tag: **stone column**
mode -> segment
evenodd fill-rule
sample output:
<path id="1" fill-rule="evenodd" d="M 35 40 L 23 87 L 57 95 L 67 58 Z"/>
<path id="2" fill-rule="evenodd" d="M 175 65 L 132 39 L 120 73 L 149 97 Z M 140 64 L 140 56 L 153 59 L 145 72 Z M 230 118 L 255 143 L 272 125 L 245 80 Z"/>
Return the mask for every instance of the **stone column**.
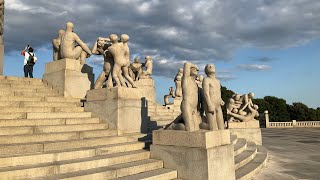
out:
<path id="1" fill-rule="evenodd" d="M 266 128 L 269 128 L 270 127 L 269 120 L 269 115 L 267 109 L 265 112 L 264 110 L 265 122 L 266 124 Z"/>
<path id="2" fill-rule="evenodd" d="M 292 126 L 295 127 L 297 126 L 297 121 L 296 120 L 292 120 Z"/>
<path id="3" fill-rule="evenodd" d="M 111 88 L 104 88 L 91 90 L 87 92 L 86 102 L 84 106 L 86 111 L 91 111 L 93 116 L 98 117 L 107 123 L 108 123 L 110 129 L 113 129 L 117 130 L 119 135 L 129 133 L 134 133 L 147 132 L 148 119 L 147 112 L 147 103 L 145 95 L 146 95 L 145 90 L 137 88 L 117 87 Z"/>
<path id="4" fill-rule="evenodd" d="M 3 74 L 3 70 L 4 60 L 4 48 L 3 37 L 1 34 L 0 39 L 0 76 L 4 75 Z"/>
<path id="5" fill-rule="evenodd" d="M 234 151 L 233 145 L 230 142 L 230 134 L 229 130 L 209 131 L 204 130 L 189 132 L 185 131 L 163 130 L 153 131 L 153 143 L 151 146 L 151 158 L 163 160 L 165 168 L 174 169 L 178 170 L 178 178 L 186 179 L 209 180 L 221 179 L 226 180 L 235 180 L 235 174 Z"/>
<path id="6" fill-rule="evenodd" d="M 259 123 L 259 121 L 255 120 L 251 120 L 247 122 L 228 122 L 228 128 L 232 134 L 238 135 L 236 136 L 239 138 L 244 138 L 248 141 L 252 141 L 256 143 L 258 145 L 262 145 L 262 138 L 261 131 Z"/>
<path id="7" fill-rule="evenodd" d="M 92 72 L 92 68 L 87 65 L 83 66 L 87 68 L 82 68 L 78 60 L 71 59 L 63 59 L 56 61 L 50 62 L 45 65 L 45 73 L 43 76 L 43 80 L 54 87 L 55 89 L 59 90 L 59 93 L 65 97 L 76 98 L 85 98 L 87 90 L 90 90 L 94 81 L 94 76 Z"/>

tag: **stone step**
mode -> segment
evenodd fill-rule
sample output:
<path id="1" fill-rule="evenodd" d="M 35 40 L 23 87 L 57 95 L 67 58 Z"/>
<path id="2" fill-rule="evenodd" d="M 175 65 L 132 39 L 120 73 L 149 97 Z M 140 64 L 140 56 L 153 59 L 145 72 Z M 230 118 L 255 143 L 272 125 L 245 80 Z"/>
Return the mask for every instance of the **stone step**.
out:
<path id="1" fill-rule="evenodd" d="M 114 153 L 127 152 L 131 151 L 140 150 L 144 148 L 144 142 L 127 142 L 125 143 L 121 143 L 102 146 L 99 146 L 87 148 L 75 149 L 64 151 L 55 151 L 43 153 L 35 153 L 23 155 L 6 156 L 0 157 L 0 168 L 9 167 L 28 165 L 46 163 L 50 163 L 60 161 L 70 160 L 75 159 L 91 157 L 110 154 Z"/>
<path id="2" fill-rule="evenodd" d="M 32 142 L 28 143 L 24 141 L 19 144 L 14 144 L 12 143 L 0 145 L 0 156 L 16 154 L 40 153 L 43 152 L 58 151 L 82 148 L 86 148 L 98 146 L 103 146 L 112 144 L 130 142 L 137 141 L 137 137 L 125 136 L 117 136 L 117 130 L 105 130 L 109 133 L 104 133 L 104 137 L 96 137 L 98 138 L 93 137 L 86 139 L 71 139 L 67 140 L 45 141 Z M 85 136 L 88 132 L 89 134 L 93 131 L 86 131 L 77 133 L 78 137 Z M 70 133 L 63 133 L 65 134 L 72 134 Z M 53 135 L 54 139 L 56 137 Z"/>
<path id="3" fill-rule="evenodd" d="M 24 108 L 20 107 L 7 107 L 5 108 L 0 108 L 0 113 L 15 113 L 32 112 L 40 112 L 44 113 L 55 112 L 84 112 L 84 108 L 82 107 L 58 107 L 60 108 L 56 107 L 31 107 L 33 108 L 27 107 Z"/>
<path id="4" fill-rule="evenodd" d="M 251 141 L 250 140 L 247 144 L 247 147 L 245 151 L 240 154 L 236 156 L 235 157 L 235 168 L 236 170 L 240 168 L 250 162 L 255 156 L 257 152 L 257 147 L 255 143 Z"/>
<path id="5" fill-rule="evenodd" d="M 81 104 L 78 102 L 21 102 L 20 105 L 21 103 L 20 107 L 79 107 Z M 0 105 L 1 107 L 1 103 L 0 101 Z"/>
<path id="6" fill-rule="evenodd" d="M 236 174 L 236 179 L 241 180 L 246 180 L 250 179 L 255 175 L 266 165 L 268 154 L 267 150 L 262 146 L 257 146 L 258 152 L 257 150 L 257 154 L 254 158 L 254 159 L 249 162 L 249 163 L 242 167 L 237 170 L 236 169 L 235 176 Z"/>
<path id="7" fill-rule="evenodd" d="M 32 81 L 18 80 L 2 79 L 1 79 L 0 83 L 9 84 L 18 84 L 33 85 L 46 85 L 48 84 L 41 81 Z"/>
<path id="8" fill-rule="evenodd" d="M 8 89 L 6 88 L 17 89 L 41 89 L 50 88 L 42 84 L 40 85 L 23 84 L 18 84 L 4 83 L 0 83 L 0 89 L 4 88 Z"/>
<path id="9" fill-rule="evenodd" d="M 61 179 L 70 180 L 74 180 L 103 179 L 111 179 L 118 178 L 135 174 L 141 173 L 146 171 L 150 171 L 162 168 L 164 163 L 160 160 L 148 159 L 144 159 L 146 160 L 137 161 L 126 163 L 109 166 L 98 168 L 90 169 L 88 170 L 75 172 L 57 175 L 36 178 L 33 180 L 38 180 L 42 179 L 51 180 Z"/>
<path id="10" fill-rule="evenodd" d="M 55 125 L 59 125 L 82 124 L 88 124 L 99 123 L 102 121 L 98 118 L 84 118 L 66 119 L 60 118 L 62 119 L 25 119 L 13 120 L 15 119 L 6 120 L 0 119 L 0 127 L 7 127 L 26 126 L 43 126 Z"/>
<path id="11" fill-rule="evenodd" d="M 169 169 L 162 168 L 160 169 L 149 171 L 146 172 L 133 175 L 127 176 L 120 178 L 116 178 L 119 180 L 133 180 L 137 179 L 142 180 L 160 180 L 158 179 L 165 180 L 170 180 L 176 178 L 177 178 L 177 172 L 178 171 Z"/>
<path id="12" fill-rule="evenodd" d="M 80 99 L 78 98 L 72 98 L 58 97 L 45 97 L 45 101 L 50 102 L 80 102 Z"/>
<path id="13" fill-rule="evenodd" d="M 236 144 L 238 139 L 237 136 L 238 135 L 232 135 L 231 133 L 230 138 L 231 139 L 230 141 L 234 146 Z"/>
<path id="14" fill-rule="evenodd" d="M 247 143 L 246 139 L 242 138 L 238 138 L 237 142 L 234 146 L 234 156 L 236 156 L 243 152 L 247 147 Z"/>
<path id="15" fill-rule="evenodd" d="M 16 135 L 0 136 L 0 145 L 20 144 L 25 143 L 33 143 L 46 142 L 50 142 L 68 140 L 75 140 L 79 139 L 79 133 L 77 132 L 68 132 L 66 133 L 56 133 L 38 134 L 20 135 Z"/>
<path id="16" fill-rule="evenodd" d="M 58 93 L 54 92 L 13 92 L 14 94 L 14 96 L 21 97 L 56 97 L 61 96 Z M 1 91 L 3 92 L 0 92 L 1 93 L 8 93 L 5 91 Z"/>
<path id="17" fill-rule="evenodd" d="M 87 112 L 71 113 L 58 112 L 50 113 L 42 113 L 32 112 L 30 113 L 26 113 L 27 119 L 43 119 L 60 118 L 87 118 L 91 117 L 91 112 Z M 1 113 L 0 116 L 1 118 Z"/>
<path id="18" fill-rule="evenodd" d="M 34 133 L 48 133 L 65 132 L 74 132 L 83 131 L 100 130 L 106 130 L 108 127 L 108 125 L 104 123 L 100 123 L 98 124 L 86 124 L 70 125 L 66 125 L 48 126 L 40 126 L 34 127 Z M 1 132 L 1 127 L 0 130 Z"/>
<path id="19" fill-rule="evenodd" d="M 178 117 L 176 116 L 150 116 L 150 120 L 153 121 L 167 121 L 171 120 L 172 121 L 176 119 Z"/>
<path id="20" fill-rule="evenodd" d="M 11 96 L 3 97 L 4 96 L 0 97 L 0 102 L 5 101 L 31 101 L 35 102 L 42 101 L 45 99 L 42 97 L 21 97 Z"/>
<path id="21" fill-rule="evenodd" d="M 139 161 L 147 159 L 150 157 L 150 152 L 143 150 L 139 150 L 137 151 L 133 151 L 100 156 L 85 158 L 78 159 L 74 160 L 60 161 L 52 163 L 48 163 L 32 165 L 28 166 L 21 166 L 5 168 L 0 168 L 0 176 L 4 179 L 26 179 L 57 174 L 60 174 L 73 172 L 108 166 L 136 161 Z"/>
<path id="22" fill-rule="evenodd" d="M 0 76 L 0 79 L 3 79 L 15 81 L 19 81 L 34 82 L 43 82 L 42 79 L 38 78 L 27 78 L 23 77 L 9 76 Z"/>

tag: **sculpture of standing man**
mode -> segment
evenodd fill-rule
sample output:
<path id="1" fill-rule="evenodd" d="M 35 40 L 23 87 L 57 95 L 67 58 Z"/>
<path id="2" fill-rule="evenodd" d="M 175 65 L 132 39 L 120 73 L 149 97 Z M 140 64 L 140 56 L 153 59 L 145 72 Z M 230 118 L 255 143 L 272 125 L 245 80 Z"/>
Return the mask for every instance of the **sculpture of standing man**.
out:
<path id="1" fill-rule="evenodd" d="M 61 39 L 60 52 L 61 58 L 65 58 L 76 59 L 80 60 L 80 64 L 83 66 L 85 63 L 86 58 L 88 57 L 92 54 L 90 50 L 86 44 L 79 38 L 77 34 L 73 32 L 74 28 L 74 27 L 73 23 L 69 22 L 66 25 L 66 29 L 65 33 L 62 37 Z M 75 46 L 75 44 L 76 43 L 80 46 Z"/>
<path id="2" fill-rule="evenodd" d="M 114 60 L 114 66 L 112 72 L 112 77 L 118 87 L 122 86 L 119 78 L 119 74 L 121 73 L 121 69 L 124 76 L 132 86 L 133 87 L 135 88 L 136 86 L 133 80 L 129 75 L 129 73 L 128 68 L 130 64 L 130 60 L 128 63 L 128 55 L 129 53 L 127 48 L 127 44 L 126 44 L 129 39 L 129 36 L 125 37 L 122 37 L 122 43 L 119 43 L 118 40 L 118 36 L 115 34 L 111 34 L 109 37 L 111 41 L 112 44 L 109 48 L 108 46 L 108 50 L 112 56 Z"/>
<path id="3" fill-rule="evenodd" d="M 180 98 L 182 97 L 182 90 L 181 83 L 183 75 L 183 69 L 181 68 L 179 68 L 178 72 L 174 80 L 176 88 L 175 95 L 175 97 Z"/>
<path id="4" fill-rule="evenodd" d="M 198 73 L 198 69 L 196 65 L 187 62 L 184 65 L 182 81 L 182 91 L 183 99 L 181 105 L 182 116 L 185 126 L 186 131 L 192 131 L 199 130 L 199 127 L 201 119 L 199 118 L 198 109 L 197 110 L 198 104 L 198 87 L 195 81 Z"/>
<path id="5" fill-rule="evenodd" d="M 204 107 L 206 115 L 207 122 L 210 130 L 223 130 L 224 128 L 224 123 L 222 110 L 221 108 L 224 104 L 223 100 L 221 98 L 221 90 L 220 81 L 216 79 L 215 74 L 215 66 L 212 64 L 207 64 L 205 68 L 205 73 L 208 77 L 204 78 L 202 88 L 203 86 L 203 95 Z"/>

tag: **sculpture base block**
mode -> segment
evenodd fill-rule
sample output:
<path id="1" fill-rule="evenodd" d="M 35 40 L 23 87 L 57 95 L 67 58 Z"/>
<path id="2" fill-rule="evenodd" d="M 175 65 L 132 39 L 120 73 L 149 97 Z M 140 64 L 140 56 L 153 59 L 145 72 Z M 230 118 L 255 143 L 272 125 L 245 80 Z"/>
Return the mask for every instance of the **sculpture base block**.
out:
<path id="1" fill-rule="evenodd" d="M 81 70 L 82 66 L 78 60 L 70 59 L 62 59 L 60 60 L 54 61 L 46 64 L 45 69 L 45 73 L 43 76 L 43 80 L 54 87 L 55 89 L 59 90 L 59 93 L 65 97 L 78 98 L 85 98 L 86 94 L 86 91 L 90 89 L 92 85 L 92 77 L 95 78 L 91 72 L 91 77 L 87 75 L 90 73 L 82 73 Z"/>
<path id="2" fill-rule="evenodd" d="M 259 123 L 259 121 L 253 120 L 255 121 L 241 122 L 230 122 L 228 123 L 228 127 L 231 133 L 237 135 L 238 138 L 244 138 L 248 140 L 246 141 L 252 141 L 256 143 L 258 145 L 262 145 L 262 140 L 261 131 Z"/>
<path id="3" fill-rule="evenodd" d="M 161 130 L 153 131 L 153 145 L 151 145 L 151 158 L 163 160 L 165 168 L 174 169 L 178 170 L 178 178 L 186 179 L 209 180 L 217 179 L 234 180 L 235 178 L 234 153 L 233 145 L 230 142 L 230 134 L 229 130 L 213 131 L 203 131 L 205 130 L 191 132 L 183 131 Z"/>
<path id="4" fill-rule="evenodd" d="M 145 93 L 145 96 L 146 100 L 150 101 L 151 102 L 156 102 L 156 93 L 154 84 L 154 80 L 152 79 L 140 79 L 137 81 L 135 81 L 135 85 L 139 88 L 137 89 L 143 89 Z"/>
<path id="5" fill-rule="evenodd" d="M 86 111 L 91 111 L 93 116 L 98 117 L 108 123 L 110 129 L 116 129 L 119 135 L 127 133 L 138 133 L 147 131 L 147 123 L 144 123 L 148 120 L 147 111 L 147 104 L 144 95 L 144 90 L 136 88 L 118 87 L 111 88 L 106 88 L 91 90 L 87 92 L 87 100 L 84 106 Z"/>

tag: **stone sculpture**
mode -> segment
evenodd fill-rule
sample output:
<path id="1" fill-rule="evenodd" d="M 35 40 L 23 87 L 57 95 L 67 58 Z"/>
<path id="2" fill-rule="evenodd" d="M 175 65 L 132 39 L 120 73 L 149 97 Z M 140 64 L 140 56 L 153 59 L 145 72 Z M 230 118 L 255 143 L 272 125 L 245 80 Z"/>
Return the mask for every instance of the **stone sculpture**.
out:
<path id="1" fill-rule="evenodd" d="M 210 130 L 223 130 L 224 128 L 224 123 L 222 111 L 221 106 L 223 106 L 224 102 L 221 98 L 221 90 L 220 81 L 216 79 L 215 74 L 215 66 L 212 64 L 207 64 L 205 68 L 205 73 L 208 77 L 204 78 L 202 88 L 203 86 L 203 102 L 206 118 L 207 124 Z"/>
<path id="2" fill-rule="evenodd" d="M 176 98 L 181 98 L 182 96 L 182 90 L 181 83 L 183 75 L 183 69 L 181 68 L 179 68 L 178 72 L 174 80 L 176 88 L 175 95 Z"/>
<path id="3" fill-rule="evenodd" d="M 92 53 L 91 52 L 87 45 L 79 38 L 77 34 L 73 32 L 74 28 L 74 27 L 73 23 L 69 22 L 66 25 L 66 29 L 65 33 L 62 37 L 61 39 L 60 52 L 61 58 L 66 58 L 80 60 L 80 64 L 83 66 L 85 63 L 86 58 L 90 57 Z M 76 43 L 80 46 L 75 46 L 75 44 Z"/>
<path id="4" fill-rule="evenodd" d="M 111 46 L 111 43 L 109 38 L 105 38 L 99 37 L 95 43 L 92 50 L 92 53 L 98 55 L 103 55 L 104 59 L 104 63 L 103 70 L 97 79 L 95 85 L 94 84 L 94 89 L 97 89 L 102 88 L 104 82 L 107 81 L 107 87 L 113 87 L 112 79 L 111 74 L 111 70 L 114 63 L 113 60 L 112 56 L 108 51 L 108 47 Z"/>
<path id="5" fill-rule="evenodd" d="M 147 69 L 142 73 L 141 78 L 142 79 L 152 79 L 151 75 L 152 75 L 153 68 L 153 64 L 152 60 L 150 56 L 146 56 L 145 59 L 144 67 Z"/>
<path id="6" fill-rule="evenodd" d="M 165 105 L 169 105 L 173 103 L 170 103 L 169 99 L 172 98 L 174 98 L 174 91 L 173 87 L 170 87 L 169 90 L 169 94 L 164 96 L 164 101 Z"/>
<path id="7" fill-rule="evenodd" d="M 0 36 L 2 36 L 4 31 L 4 7 L 5 3 L 4 0 L 0 0 Z"/>
<path id="8" fill-rule="evenodd" d="M 227 107 L 227 112 L 228 118 L 227 116 L 228 122 L 247 122 L 245 121 L 255 120 L 256 117 L 259 117 L 258 108 L 258 106 L 254 104 L 253 104 L 252 100 L 254 97 L 254 93 L 250 92 L 252 93 L 242 95 L 242 96 L 238 94 L 234 94 L 229 100 Z"/>
<path id="9" fill-rule="evenodd" d="M 129 73 L 133 80 L 135 81 L 139 80 L 140 77 L 143 71 L 142 68 L 142 63 L 141 63 L 139 58 L 135 58 L 133 63 L 130 64 Z"/>
<path id="10" fill-rule="evenodd" d="M 52 40 L 53 50 L 53 61 L 55 61 L 61 59 L 60 53 L 60 49 L 61 39 L 64 34 L 65 34 L 65 30 L 61 29 L 62 30 L 59 30 L 58 34 L 58 38 Z"/>
<path id="11" fill-rule="evenodd" d="M 129 40 L 129 36 L 123 36 L 121 40 L 123 42 L 119 43 L 118 40 L 118 36 L 115 34 L 111 34 L 109 37 L 111 41 L 112 45 L 108 48 L 108 50 L 112 56 L 114 61 L 114 64 L 112 72 L 112 77 L 118 87 L 122 86 L 119 76 L 120 74 L 121 76 L 121 70 L 122 70 L 123 75 L 128 82 L 130 83 L 132 87 L 136 88 L 136 86 L 134 83 L 133 79 L 129 76 L 129 72 L 128 70 L 130 63 L 129 59 L 128 58 L 128 54 L 130 54 L 129 49 L 127 45 L 127 41 Z"/>
<path id="12" fill-rule="evenodd" d="M 192 131 L 200 130 L 201 118 L 198 111 L 198 87 L 196 83 L 196 78 L 198 73 L 198 69 L 197 66 L 191 63 L 188 62 L 184 64 L 182 82 L 182 92 L 183 98 L 181 104 L 181 110 L 182 114 L 171 123 L 166 126 L 165 129 L 179 130 Z"/>

